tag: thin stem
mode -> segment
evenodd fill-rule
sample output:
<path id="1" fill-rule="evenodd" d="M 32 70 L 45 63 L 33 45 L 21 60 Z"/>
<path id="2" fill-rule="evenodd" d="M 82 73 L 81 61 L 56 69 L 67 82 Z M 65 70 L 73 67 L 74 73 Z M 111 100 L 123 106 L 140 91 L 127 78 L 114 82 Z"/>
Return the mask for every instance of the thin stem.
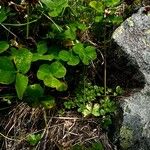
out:
<path id="1" fill-rule="evenodd" d="M 17 35 L 16 35 L 6 27 L 2 24 L 0 23 L 1 26 L 5 29 L 16 38 L 17 38 Z"/>
<path id="2" fill-rule="evenodd" d="M 106 24 L 104 27 L 104 94 L 106 97 L 107 83 L 107 66 L 106 53 Z"/>
<path id="3" fill-rule="evenodd" d="M 3 25 L 8 26 L 13 26 L 17 27 L 21 26 L 25 26 L 32 23 L 37 22 L 39 18 L 37 19 L 36 19 L 32 21 L 24 23 L 18 24 L 20 23 L 16 24 L 13 24 L 3 23 Z"/>
<path id="4" fill-rule="evenodd" d="M 28 3 L 27 8 L 27 20 L 26 33 L 26 38 L 30 37 L 29 36 L 29 15 L 30 11 L 29 8 L 30 10 L 29 5 Z"/>
<path id="5" fill-rule="evenodd" d="M 53 21 L 54 20 L 50 18 L 50 17 L 43 13 L 43 15 L 49 19 L 56 27 L 59 31 L 60 32 L 63 30 Z"/>

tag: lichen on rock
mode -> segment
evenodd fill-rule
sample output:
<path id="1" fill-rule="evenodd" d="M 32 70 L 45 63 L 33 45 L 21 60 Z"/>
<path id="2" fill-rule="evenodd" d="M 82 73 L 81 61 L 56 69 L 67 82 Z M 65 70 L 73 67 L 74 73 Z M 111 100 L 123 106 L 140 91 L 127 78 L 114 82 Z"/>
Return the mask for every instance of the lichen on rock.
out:
<path id="1" fill-rule="evenodd" d="M 150 115 L 149 117 L 150 111 L 150 94 L 146 94 L 150 92 L 150 33 L 149 35 L 150 27 L 150 17 L 149 13 L 144 13 L 145 7 L 142 7 L 139 11 L 123 22 L 120 27 L 117 28 L 112 37 L 113 37 L 114 41 L 121 47 L 122 51 L 128 55 L 129 63 L 135 64 L 135 67 L 137 64 L 137 68 L 142 75 L 143 73 L 144 81 L 143 88 L 142 88 L 137 91 L 134 88 L 135 92 L 129 96 L 123 99 L 121 106 L 123 110 L 123 120 L 122 127 L 120 132 L 121 144 L 124 149 L 137 150 L 149 150 L 150 144 Z M 122 134 L 126 131 L 128 133 L 126 134 Z M 132 137 L 129 131 L 132 131 Z M 124 131 L 124 129 L 128 129 L 126 130 Z M 128 135 L 127 137 L 125 136 Z"/>

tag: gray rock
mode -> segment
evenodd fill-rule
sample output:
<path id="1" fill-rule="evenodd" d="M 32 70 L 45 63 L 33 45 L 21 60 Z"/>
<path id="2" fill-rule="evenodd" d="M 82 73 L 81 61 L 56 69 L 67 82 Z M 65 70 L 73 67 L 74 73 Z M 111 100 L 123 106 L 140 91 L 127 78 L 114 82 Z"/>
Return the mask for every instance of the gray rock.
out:
<path id="1" fill-rule="evenodd" d="M 144 11 L 145 8 L 143 6 L 138 12 L 134 14 L 129 18 L 121 24 L 121 26 L 116 29 L 112 36 L 114 40 L 121 48 L 125 53 L 129 55 L 130 59 L 130 62 L 133 64 L 138 65 L 139 69 L 139 70 L 144 76 L 145 83 L 144 88 L 140 89 L 139 91 L 135 92 L 128 97 L 124 98 L 122 103 L 121 106 L 123 110 L 123 121 L 122 126 L 120 132 L 120 139 L 121 145 L 123 149 L 136 150 L 149 150 L 150 148 L 150 13 L 145 14 Z"/>

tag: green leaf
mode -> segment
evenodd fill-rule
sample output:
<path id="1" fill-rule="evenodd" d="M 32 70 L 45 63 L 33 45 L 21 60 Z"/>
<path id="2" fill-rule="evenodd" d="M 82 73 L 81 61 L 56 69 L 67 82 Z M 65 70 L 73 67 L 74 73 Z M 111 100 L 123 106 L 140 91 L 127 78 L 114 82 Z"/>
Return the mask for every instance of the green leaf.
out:
<path id="1" fill-rule="evenodd" d="M 29 144 L 33 146 L 35 146 L 37 144 L 39 144 L 37 143 L 41 140 L 42 136 L 41 134 L 30 134 L 26 137 L 28 138 L 26 139 Z"/>
<path id="2" fill-rule="evenodd" d="M 50 73 L 49 76 L 45 77 L 44 82 L 45 85 L 49 87 L 55 88 L 59 88 L 61 85 L 61 83 L 57 78 L 53 77 Z"/>
<path id="3" fill-rule="evenodd" d="M 59 90 L 65 89 L 63 83 L 56 78 L 61 78 L 65 76 L 66 74 L 66 69 L 61 63 L 56 61 L 57 62 L 53 62 L 51 65 L 45 64 L 41 65 L 37 73 L 37 75 L 38 79 L 43 80 L 45 85 L 49 87 L 55 88 Z"/>
<path id="4" fill-rule="evenodd" d="M 84 107 L 81 111 L 84 117 L 85 117 L 91 114 L 92 112 L 92 103 L 88 103 L 87 105 L 86 103 L 85 109 Z"/>
<path id="5" fill-rule="evenodd" d="M 61 85 L 56 87 L 56 90 L 61 92 L 62 91 L 66 91 L 68 87 L 66 83 L 62 82 L 61 81 Z"/>
<path id="6" fill-rule="evenodd" d="M 0 83 L 3 84 L 12 84 L 10 83 L 14 82 L 16 74 L 16 71 L 14 66 L 12 62 L 9 58 L 4 56 L 5 57 L 0 57 Z"/>
<path id="7" fill-rule="evenodd" d="M 95 142 L 92 144 L 92 148 L 89 150 L 104 150 L 104 148 L 101 142 Z"/>
<path id="8" fill-rule="evenodd" d="M 66 69 L 60 62 L 56 61 L 57 62 L 53 62 L 50 66 L 50 68 L 49 66 L 50 71 L 54 77 L 59 78 L 61 78 L 65 76 L 66 74 Z"/>
<path id="9" fill-rule="evenodd" d="M 104 11 L 104 4 L 102 2 L 92 1 L 89 3 L 89 7 L 90 6 L 95 9 L 98 13 L 103 13 Z"/>
<path id="10" fill-rule="evenodd" d="M 101 116 L 105 116 L 106 113 L 104 109 L 100 109 L 100 114 Z"/>
<path id="11" fill-rule="evenodd" d="M 4 22 L 7 18 L 9 10 L 7 8 L 7 10 L 1 6 L 2 8 L 0 10 L 0 23 Z"/>
<path id="12" fill-rule="evenodd" d="M 76 30 L 77 30 L 74 26 L 72 27 L 68 27 L 68 28 L 64 33 L 64 38 L 66 39 L 75 40 L 76 38 Z"/>
<path id="13" fill-rule="evenodd" d="M 25 91 L 27 87 L 28 83 L 28 77 L 27 77 L 22 74 L 18 73 L 16 77 L 16 82 L 15 86 L 17 94 L 19 99 L 22 99 Z"/>
<path id="14" fill-rule="evenodd" d="M 103 16 L 96 16 L 95 18 L 95 22 L 98 23 L 98 22 L 102 22 L 103 18 Z"/>
<path id="15" fill-rule="evenodd" d="M 110 16 L 108 20 L 109 22 L 110 20 L 113 24 L 118 25 L 122 23 L 123 21 L 123 17 L 121 16 L 116 16 L 112 15 L 114 16 Z"/>
<path id="16" fill-rule="evenodd" d="M 80 56 L 81 54 L 81 57 L 84 53 L 84 47 L 82 43 L 76 43 L 74 47 L 73 46 L 73 51 Z"/>
<path id="17" fill-rule="evenodd" d="M 95 103 L 92 110 L 92 114 L 95 116 L 100 116 L 100 104 L 96 103 L 96 105 Z"/>
<path id="18" fill-rule="evenodd" d="M 33 62 L 41 60 L 45 60 L 52 61 L 54 59 L 54 55 L 50 54 L 48 55 L 44 55 L 37 53 L 33 53 L 32 62 Z"/>
<path id="19" fill-rule="evenodd" d="M 42 106 L 47 109 L 51 109 L 51 108 L 55 107 L 56 103 L 55 102 L 55 98 L 51 96 L 46 96 L 48 97 L 44 97 L 41 102 Z"/>
<path id="20" fill-rule="evenodd" d="M 91 46 L 87 46 L 85 49 L 82 43 L 78 43 L 73 47 L 73 51 L 77 54 L 78 54 L 80 58 L 85 65 L 88 65 L 92 60 L 96 59 L 97 56 L 95 47 Z"/>
<path id="21" fill-rule="evenodd" d="M 23 48 L 16 50 L 13 54 L 14 62 L 19 72 L 23 73 L 24 74 L 28 72 L 30 68 L 32 59 L 32 54 L 29 50 L 25 48 Z"/>
<path id="22" fill-rule="evenodd" d="M 80 61 L 78 56 L 76 56 L 72 54 L 71 55 L 68 62 L 66 63 L 69 65 L 74 66 L 78 65 Z"/>
<path id="23" fill-rule="evenodd" d="M 122 95 L 123 94 L 123 90 L 119 85 L 118 87 L 117 85 L 116 90 L 117 95 Z"/>
<path id="24" fill-rule="evenodd" d="M 118 5 L 119 3 L 120 5 L 120 0 L 105 0 L 105 3 L 106 7 L 113 7 Z"/>
<path id="25" fill-rule="evenodd" d="M 9 46 L 8 42 L 4 41 L 0 41 L 0 53 L 2 53 L 8 49 L 9 47 Z"/>
<path id="26" fill-rule="evenodd" d="M 43 41 L 39 41 L 41 42 L 38 42 L 37 47 L 37 52 L 40 54 L 44 54 L 48 51 L 47 42 Z"/>
<path id="27" fill-rule="evenodd" d="M 78 65 L 80 61 L 78 56 L 73 55 L 72 51 L 67 51 L 63 50 L 59 52 L 59 57 L 58 55 L 59 59 L 60 59 L 64 61 L 67 61 L 67 64 L 73 66 L 77 65 L 77 63 Z"/>
<path id="28" fill-rule="evenodd" d="M 60 51 L 58 56 L 59 58 L 60 59 L 64 61 L 68 61 L 70 57 L 70 53 L 67 51 L 64 50 Z"/>
<path id="29" fill-rule="evenodd" d="M 51 17 L 55 17 L 59 16 L 59 15 L 63 10 L 65 8 L 68 6 L 68 0 L 58 0 L 60 1 L 56 0 L 41 0 L 41 2 L 45 4 L 49 10 L 49 14 Z"/>
<path id="30" fill-rule="evenodd" d="M 41 86 L 40 84 L 32 84 L 34 85 L 29 85 L 26 90 L 25 92 L 25 96 L 32 98 L 31 97 L 35 99 L 43 96 L 44 92 L 44 90 Z"/>
<path id="31" fill-rule="evenodd" d="M 82 60 L 85 65 L 88 65 L 90 62 L 91 61 L 97 58 L 96 50 L 95 47 L 91 46 L 87 46 L 85 49 L 85 54 L 84 52 L 83 60 Z"/>

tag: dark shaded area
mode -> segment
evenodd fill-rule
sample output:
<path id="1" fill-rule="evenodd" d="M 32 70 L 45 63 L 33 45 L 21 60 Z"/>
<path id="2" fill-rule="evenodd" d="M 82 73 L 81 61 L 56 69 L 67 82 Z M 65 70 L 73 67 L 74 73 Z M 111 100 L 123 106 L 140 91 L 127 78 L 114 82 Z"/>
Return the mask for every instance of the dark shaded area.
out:
<path id="1" fill-rule="evenodd" d="M 120 48 L 118 48 L 116 44 L 113 43 L 112 48 L 107 49 L 107 87 L 112 88 L 113 88 L 119 85 L 120 86 L 124 89 L 126 90 L 131 89 L 140 89 L 144 87 L 145 83 L 145 79 L 143 74 L 139 71 L 139 67 L 137 63 L 127 54 Z M 89 72 L 89 76 L 93 76 L 95 79 L 96 84 L 99 84 L 103 86 L 103 75 L 104 65 L 98 64 L 96 64 L 96 70 L 97 74 L 92 74 L 92 71 Z"/>
<path id="2" fill-rule="evenodd" d="M 139 71 L 139 67 L 137 63 L 127 54 L 122 50 L 115 45 L 117 44 L 113 44 L 113 48 L 108 51 L 107 58 L 107 82 L 108 86 L 113 87 L 118 85 L 124 88 L 124 89 L 128 89 L 143 88 L 145 84 L 145 79 L 143 74 Z"/>

